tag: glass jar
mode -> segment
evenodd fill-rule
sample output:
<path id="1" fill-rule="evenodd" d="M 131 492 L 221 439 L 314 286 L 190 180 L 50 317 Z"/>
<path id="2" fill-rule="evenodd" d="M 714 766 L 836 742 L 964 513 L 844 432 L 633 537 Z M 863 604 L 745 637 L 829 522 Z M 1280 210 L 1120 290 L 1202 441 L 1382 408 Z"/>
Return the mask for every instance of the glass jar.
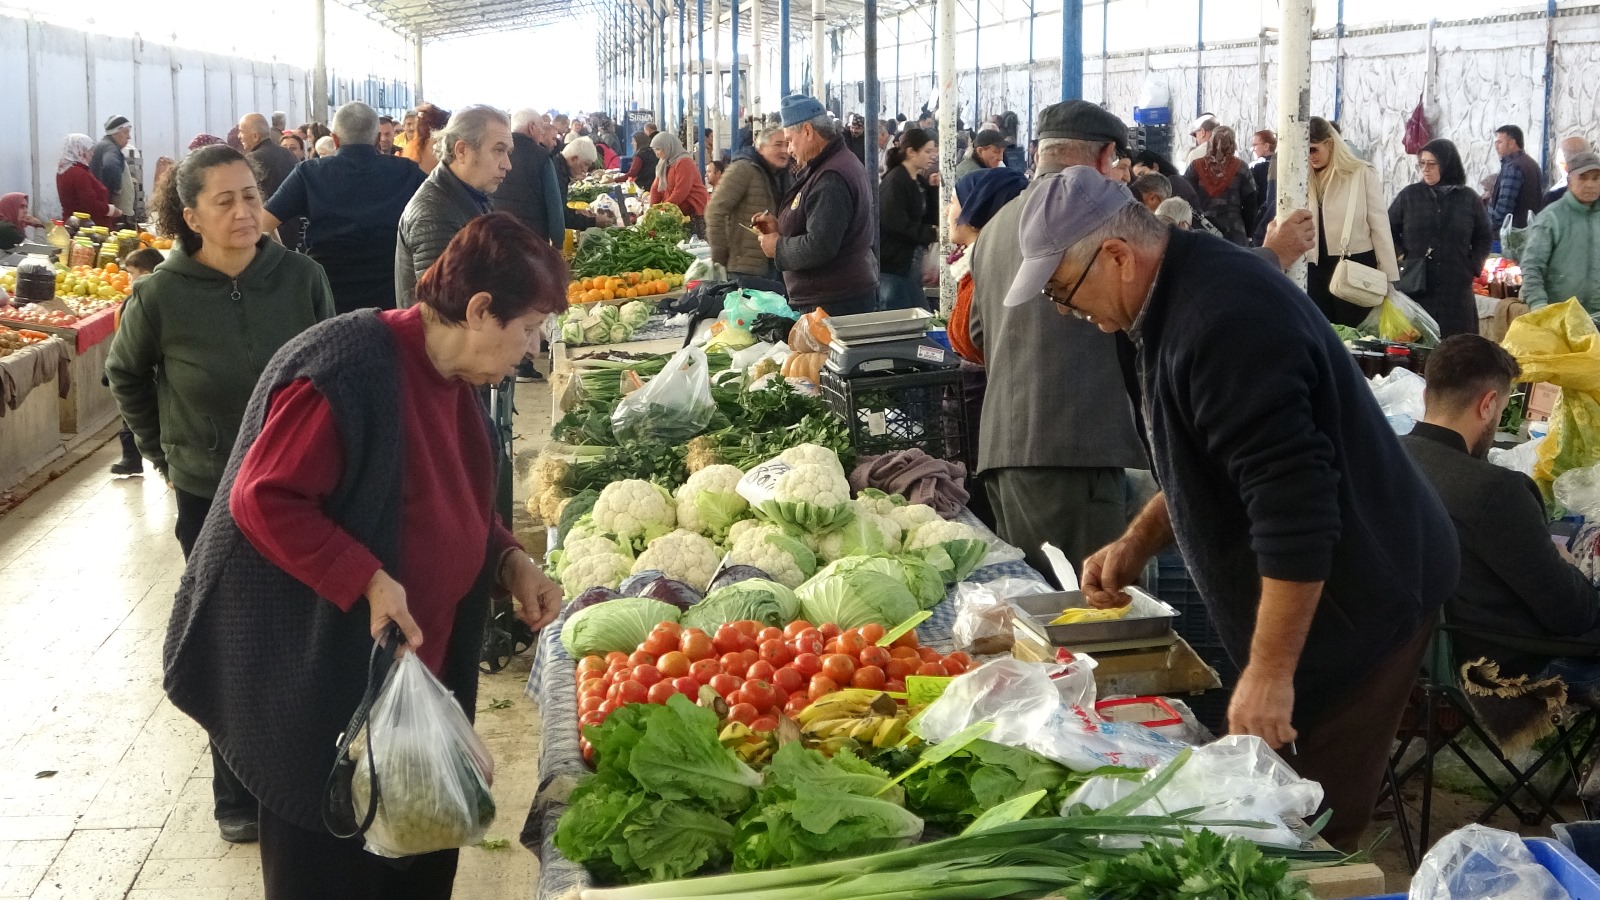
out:
<path id="1" fill-rule="evenodd" d="M 82 231 L 93 227 L 92 217 L 88 213 L 82 212 L 74 212 L 72 216 L 72 221 L 75 226 L 72 230 L 74 235 Z"/>
<path id="2" fill-rule="evenodd" d="M 109 241 L 99 246 L 94 266 L 103 270 L 106 266 L 117 262 L 119 246 L 117 242 Z"/>
<path id="3" fill-rule="evenodd" d="M 54 299 L 56 292 L 55 268 L 46 257 L 38 255 L 30 255 L 20 262 L 17 268 L 16 297 L 17 304 L 45 302 Z"/>
<path id="4" fill-rule="evenodd" d="M 94 243 L 89 237 L 86 236 L 75 241 L 72 248 L 69 265 L 73 267 L 82 266 L 94 267 L 98 251 Z"/>
<path id="5" fill-rule="evenodd" d="M 123 229 L 117 233 L 117 256 L 120 261 L 140 248 L 141 242 L 137 232 L 130 229 Z"/>

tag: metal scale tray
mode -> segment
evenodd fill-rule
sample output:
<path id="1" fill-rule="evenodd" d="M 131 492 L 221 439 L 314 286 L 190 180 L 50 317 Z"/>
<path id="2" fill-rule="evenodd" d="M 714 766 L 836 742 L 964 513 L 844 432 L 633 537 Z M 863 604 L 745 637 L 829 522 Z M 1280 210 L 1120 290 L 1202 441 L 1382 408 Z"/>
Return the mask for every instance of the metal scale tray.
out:
<path id="1" fill-rule="evenodd" d="M 949 352 L 924 338 L 932 314 L 923 309 L 907 309 L 834 317 L 827 320 L 834 337 L 829 346 L 828 369 L 844 375 L 885 371 L 910 367 L 920 369 L 955 367 L 958 363 Z"/>

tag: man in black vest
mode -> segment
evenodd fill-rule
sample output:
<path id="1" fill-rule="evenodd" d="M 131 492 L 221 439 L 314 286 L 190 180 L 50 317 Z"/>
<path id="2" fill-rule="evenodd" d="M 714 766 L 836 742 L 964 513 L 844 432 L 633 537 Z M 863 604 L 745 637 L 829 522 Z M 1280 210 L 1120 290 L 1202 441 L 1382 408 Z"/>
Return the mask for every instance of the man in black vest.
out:
<path id="1" fill-rule="evenodd" d="M 803 313 L 822 306 L 831 316 L 871 312 L 876 309 L 878 265 L 871 243 L 875 229 L 871 185 L 861 161 L 847 150 L 838 125 L 815 98 L 797 94 L 782 99 L 781 121 L 790 138 L 790 152 L 802 167 L 776 215 L 762 214 L 754 218 L 764 254 L 775 260 L 784 277 L 791 307 Z"/>

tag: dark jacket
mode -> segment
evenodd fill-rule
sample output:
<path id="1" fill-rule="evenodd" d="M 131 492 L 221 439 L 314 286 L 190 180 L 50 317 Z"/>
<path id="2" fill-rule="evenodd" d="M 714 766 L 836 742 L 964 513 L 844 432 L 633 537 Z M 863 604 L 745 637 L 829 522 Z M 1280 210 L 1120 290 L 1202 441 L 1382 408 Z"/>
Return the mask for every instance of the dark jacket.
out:
<path id="1" fill-rule="evenodd" d="M 791 307 L 803 312 L 826 304 L 876 298 L 878 265 L 873 254 L 871 230 L 874 226 L 871 186 L 861 162 L 846 150 L 842 140 L 836 138 L 796 176 L 796 181 L 777 212 L 779 238 L 775 259 L 784 276 Z"/>
<path id="2" fill-rule="evenodd" d="M 1210 236 L 1172 229 L 1156 282 L 1135 333 L 1136 366 L 1156 475 L 1164 491 L 1179 546 L 1225 648 L 1241 668 L 1247 664 L 1263 578 L 1325 584 L 1295 674 L 1295 721 L 1305 722 L 1338 700 L 1379 662 L 1430 624 L 1458 578 L 1458 551 L 1448 515 L 1420 472 L 1410 463 L 1349 353 L 1305 294 L 1261 258 Z"/>
<path id="3" fill-rule="evenodd" d="M 904 276 L 915 274 L 910 271 L 916 260 L 916 251 L 938 240 L 937 212 L 939 192 L 920 177 L 913 177 L 903 165 L 896 165 L 883 177 L 879 192 L 880 248 L 881 268 L 883 272 Z"/>
<path id="4" fill-rule="evenodd" d="M 398 307 L 405 308 L 413 304 L 412 295 L 417 281 L 441 254 L 452 239 L 471 219 L 492 211 L 488 196 L 463 182 L 442 162 L 426 179 L 407 205 L 400 219 L 396 245 L 395 280 Z"/>
<path id="5" fill-rule="evenodd" d="M 1525 228 L 1533 215 L 1542 209 L 1543 179 L 1539 164 L 1520 149 L 1501 159 L 1501 166 L 1494 189 L 1488 216 L 1491 225 L 1498 234 L 1506 216 L 1511 216 L 1513 227 Z"/>
<path id="6" fill-rule="evenodd" d="M 346 613 L 264 558 L 242 534 L 226 502 L 214 503 L 179 586 L 164 646 L 164 687 L 173 704 L 200 723 L 231 769 L 268 810 L 300 828 L 322 835 L 322 798 L 336 743 L 363 695 L 371 646 L 370 611 L 364 599 Z M 343 474 L 326 507 L 329 516 L 378 558 L 388 571 L 397 571 L 403 506 L 401 385 L 392 333 L 373 311 L 360 311 L 325 322 L 284 346 L 267 367 L 245 410 L 238 442 L 222 481 L 221 494 L 230 492 L 244 456 L 260 432 L 276 388 L 305 377 L 329 403 L 344 446 Z M 487 560 L 482 575 L 458 608 L 440 677 L 470 719 L 474 715 L 480 652 L 496 560 Z"/>
<path id="7" fill-rule="evenodd" d="M 97 142 L 91 153 L 89 167 L 91 172 L 107 189 L 108 195 L 113 196 L 119 192 L 126 166 L 126 161 L 122 150 L 109 135 Z M 129 214 L 131 210 L 123 210 L 124 214 Z"/>
<path id="8" fill-rule="evenodd" d="M 269 138 L 262 141 L 247 152 L 247 156 L 252 160 L 255 166 L 263 200 L 269 200 L 287 180 L 298 163 L 294 155 L 275 140 Z M 282 221 L 278 229 L 279 238 L 287 248 L 295 249 L 300 241 L 301 222 L 296 221 Z"/>
<path id="9" fill-rule="evenodd" d="M 1229 241 L 1240 246 L 1249 246 L 1251 234 L 1255 231 L 1256 219 L 1260 206 L 1252 173 L 1241 161 L 1231 181 L 1215 198 L 1206 193 L 1197 167 L 1203 163 L 1197 161 L 1189 165 L 1183 178 L 1194 190 L 1200 205 L 1195 210 L 1206 216 L 1211 222 Z"/>
<path id="10" fill-rule="evenodd" d="M 789 185 L 789 172 L 773 170 L 753 147 L 739 150 L 735 153 L 716 190 L 712 192 L 706 210 L 707 243 L 711 244 L 713 261 L 726 266 L 731 273 L 768 277 L 771 269 L 771 261 L 762 251 L 758 237 L 745 228 L 756 214 L 776 211 L 779 200 L 785 196 Z"/>
<path id="11" fill-rule="evenodd" d="M 1255 185 L 1258 202 L 1266 194 L 1271 164 L 1271 157 L 1259 159 L 1250 165 L 1250 171 Z"/>
<path id="12" fill-rule="evenodd" d="M 634 154 L 627 176 L 643 189 L 648 189 L 655 181 L 658 158 L 653 149 L 646 147 Z"/>
<path id="13" fill-rule="evenodd" d="M 200 497 L 214 496 L 240 429 L 241 418 L 260 375 L 277 349 L 311 326 L 334 315 L 333 295 L 321 266 L 263 236 L 253 262 L 235 279 L 198 262 L 178 243 L 152 274 L 139 280 L 124 307 L 105 370 L 125 423 L 135 436 L 140 453 L 170 478 L 175 487 Z"/>
<path id="14" fill-rule="evenodd" d="M 558 147 L 550 152 L 552 162 L 554 166 L 560 195 L 563 201 L 564 228 L 579 231 L 596 226 L 596 219 L 564 206 L 570 185 L 573 180 L 570 165 Z"/>
<path id="15" fill-rule="evenodd" d="M 493 208 L 497 211 L 510 213 L 545 239 L 555 241 L 565 236 L 556 232 L 564 231 L 565 191 L 559 185 L 549 150 L 529 136 L 519 132 L 512 135 L 513 145 L 510 155 L 512 168 L 492 197 Z"/>
<path id="16" fill-rule="evenodd" d="M 1478 315 L 1472 285 L 1487 258 L 1493 237 L 1487 217 L 1473 190 L 1461 185 L 1428 185 L 1419 181 L 1402 189 L 1389 208 L 1388 214 L 1397 253 L 1409 260 L 1426 256 L 1426 291 L 1410 294 L 1439 322 L 1441 339 L 1458 333 L 1478 334 Z"/>
<path id="17" fill-rule="evenodd" d="M 1502 676 L 1536 675 L 1553 656 L 1600 656 L 1600 594 L 1578 569 L 1561 558 L 1548 532 L 1542 496 L 1529 477 L 1469 455 L 1464 440 L 1456 431 L 1420 422 L 1401 442 L 1432 485 L 1454 523 L 1461 554 L 1461 577 L 1446 606 L 1446 622 L 1460 630 L 1453 635 L 1458 664 L 1483 656 L 1500 663 Z"/>
<path id="18" fill-rule="evenodd" d="M 856 158 L 864 163 L 865 143 L 865 132 L 859 136 L 855 135 L 846 128 L 842 136 L 846 146 L 849 150 Z"/>

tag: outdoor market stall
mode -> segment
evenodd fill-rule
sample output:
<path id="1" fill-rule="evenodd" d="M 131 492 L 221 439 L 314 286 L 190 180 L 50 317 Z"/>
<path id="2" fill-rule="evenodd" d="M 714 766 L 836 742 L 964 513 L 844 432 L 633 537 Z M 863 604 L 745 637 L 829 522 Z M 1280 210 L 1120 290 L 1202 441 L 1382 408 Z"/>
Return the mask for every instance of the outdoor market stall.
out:
<path id="1" fill-rule="evenodd" d="M 63 400 L 72 394 L 71 350 L 59 336 L 0 327 L 0 488 L 8 487 L 42 467 L 61 452 L 59 425 Z"/>

